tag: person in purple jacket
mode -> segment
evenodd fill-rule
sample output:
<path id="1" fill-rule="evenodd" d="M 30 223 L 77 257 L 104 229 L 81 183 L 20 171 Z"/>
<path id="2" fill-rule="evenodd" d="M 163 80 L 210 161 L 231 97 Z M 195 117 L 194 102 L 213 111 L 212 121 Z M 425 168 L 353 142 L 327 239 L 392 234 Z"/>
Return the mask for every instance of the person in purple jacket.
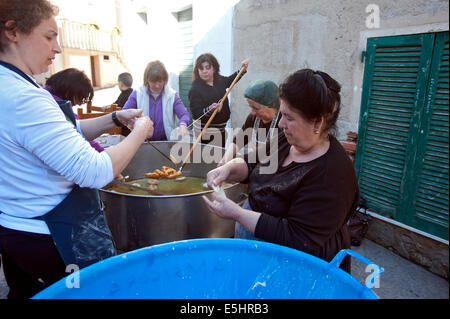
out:
<path id="1" fill-rule="evenodd" d="M 54 74 L 47 79 L 46 84 L 44 88 L 51 93 L 56 102 L 57 101 L 67 100 L 71 102 L 72 106 L 84 104 L 93 98 L 94 90 L 91 81 L 84 72 L 75 68 L 69 68 Z M 90 141 L 91 146 L 99 152 L 102 152 L 104 149 L 99 143 L 94 140 Z M 80 119 L 77 114 L 74 114 L 76 119 Z"/>
<path id="2" fill-rule="evenodd" d="M 179 94 L 168 85 L 168 73 L 164 65 L 161 61 L 152 61 L 147 66 L 144 73 L 143 85 L 133 92 L 128 99 L 123 108 L 124 109 L 134 108 L 143 109 L 144 115 L 150 117 L 154 124 L 154 134 L 150 140 L 155 141 L 174 140 L 188 134 L 188 127 L 190 120 L 190 115 L 179 96 Z"/>

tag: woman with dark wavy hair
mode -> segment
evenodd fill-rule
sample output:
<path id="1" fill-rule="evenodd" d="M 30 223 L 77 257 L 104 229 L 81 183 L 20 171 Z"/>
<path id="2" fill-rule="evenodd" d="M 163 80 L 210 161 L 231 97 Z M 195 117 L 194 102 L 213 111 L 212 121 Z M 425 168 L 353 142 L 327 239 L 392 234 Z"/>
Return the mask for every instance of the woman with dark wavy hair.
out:
<path id="1" fill-rule="evenodd" d="M 92 100 L 94 93 L 94 89 L 91 81 L 84 72 L 75 68 L 68 68 L 51 75 L 46 81 L 46 88 L 53 94 L 64 100 L 70 100 L 73 106 L 80 105 Z"/>
<path id="2" fill-rule="evenodd" d="M 70 101 L 72 106 L 84 104 L 92 100 L 94 93 L 94 89 L 90 80 L 84 72 L 75 68 L 68 68 L 54 74 L 47 79 L 45 89 L 50 92 L 57 103 L 64 101 Z M 91 146 L 99 152 L 101 152 L 105 149 L 101 145 L 94 140 L 90 141 Z M 75 118 L 78 120 L 80 119 L 78 115 L 74 113 Z"/>
<path id="3" fill-rule="evenodd" d="M 350 238 L 347 222 L 358 204 L 359 192 L 356 178 L 352 163 L 342 146 L 331 133 L 339 114 L 340 106 L 340 85 L 325 72 L 304 69 L 291 74 L 279 87 L 281 119 L 278 126 L 284 133 L 278 140 L 278 151 L 271 153 L 272 160 L 279 164 L 274 173 L 263 172 L 267 163 L 252 163 L 241 158 L 234 159 L 223 166 L 208 172 L 207 181 L 211 188 L 225 181 L 241 181 L 248 180 L 250 189 L 248 201 L 241 207 L 230 200 L 214 195 L 215 203 L 205 197 L 206 202 L 212 212 L 223 218 L 236 220 L 235 237 L 242 238 L 263 240 L 297 249 L 329 261 L 342 249 L 350 248 Z M 348 257 L 341 265 L 346 271 L 350 271 L 350 260 Z"/>
<path id="4" fill-rule="evenodd" d="M 200 120 L 194 122 L 194 133 L 198 136 L 211 116 L 215 107 L 219 109 L 209 127 L 203 136 L 201 142 L 206 144 L 215 141 L 215 145 L 225 147 L 226 136 L 225 131 L 226 124 L 230 117 L 230 110 L 228 96 L 222 103 L 218 103 L 221 98 L 225 95 L 227 89 L 238 75 L 238 71 L 227 77 L 220 75 L 220 66 L 215 56 L 210 53 L 204 53 L 197 57 L 193 71 L 193 79 L 192 86 L 189 92 L 190 109 L 194 120 Z M 245 60 L 240 64 L 244 67 L 248 67 L 249 61 Z"/>

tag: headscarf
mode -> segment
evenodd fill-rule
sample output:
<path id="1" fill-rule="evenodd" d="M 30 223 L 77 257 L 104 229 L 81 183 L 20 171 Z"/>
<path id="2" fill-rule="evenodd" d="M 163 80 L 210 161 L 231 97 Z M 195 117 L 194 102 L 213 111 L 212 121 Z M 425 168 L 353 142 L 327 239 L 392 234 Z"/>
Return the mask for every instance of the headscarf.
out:
<path id="1" fill-rule="evenodd" d="M 269 80 L 257 80 L 249 84 L 244 93 L 245 97 L 267 107 L 279 109 L 280 101 L 278 95 L 278 86 L 273 82 Z"/>

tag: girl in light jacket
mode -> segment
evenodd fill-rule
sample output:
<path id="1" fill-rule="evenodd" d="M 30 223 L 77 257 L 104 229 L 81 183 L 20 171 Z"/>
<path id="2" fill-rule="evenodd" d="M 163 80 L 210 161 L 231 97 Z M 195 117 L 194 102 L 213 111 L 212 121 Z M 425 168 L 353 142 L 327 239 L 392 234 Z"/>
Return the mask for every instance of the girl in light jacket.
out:
<path id="1" fill-rule="evenodd" d="M 149 116 L 152 120 L 154 124 L 154 134 L 150 140 L 156 141 L 177 139 L 179 135 L 183 136 L 188 133 L 188 127 L 190 120 L 190 116 L 177 92 L 168 85 L 168 73 L 164 65 L 161 61 L 152 61 L 147 66 L 144 73 L 144 84 L 132 93 L 122 109 L 143 109 L 144 116 Z"/>

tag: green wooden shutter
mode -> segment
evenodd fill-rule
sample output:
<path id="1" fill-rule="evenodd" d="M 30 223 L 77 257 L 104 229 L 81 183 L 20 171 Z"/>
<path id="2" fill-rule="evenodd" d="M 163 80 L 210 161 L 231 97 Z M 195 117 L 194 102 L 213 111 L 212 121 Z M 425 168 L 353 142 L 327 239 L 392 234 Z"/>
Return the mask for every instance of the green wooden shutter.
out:
<path id="1" fill-rule="evenodd" d="M 355 166 L 357 171 L 361 193 L 368 207 L 386 216 L 397 218 L 397 209 L 400 205 L 401 199 L 400 195 L 404 185 L 403 178 L 407 169 L 408 157 L 408 152 L 411 145 L 411 129 L 416 121 L 415 114 L 415 107 L 423 101 L 425 91 L 421 89 L 426 81 L 426 77 L 431 59 L 429 52 L 432 48 L 433 35 L 414 35 L 401 37 L 385 37 L 368 39 L 364 80 L 359 132 Z"/>
<path id="2" fill-rule="evenodd" d="M 181 99 L 188 110 L 190 111 L 190 107 L 189 103 L 188 94 L 192 84 L 193 56 L 193 36 L 192 25 L 193 14 L 192 7 L 178 13 L 178 18 L 179 40 L 178 44 L 179 66 L 179 94 Z"/>
<path id="3" fill-rule="evenodd" d="M 448 32 L 443 33 L 374 38 L 368 39 L 357 150 L 355 164 L 362 197 L 365 201 L 368 207 L 381 214 L 430 233 L 448 239 L 448 141 L 449 137 L 448 102 Z"/>
<path id="4" fill-rule="evenodd" d="M 449 32 L 436 34 L 434 49 L 427 93 L 422 116 L 418 150 L 423 150 L 423 154 L 419 154 L 416 168 L 413 170 L 417 175 L 417 183 L 412 183 L 414 194 L 414 199 L 411 203 L 409 224 L 415 227 L 444 238 L 448 239 L 449 207 Z"/>

